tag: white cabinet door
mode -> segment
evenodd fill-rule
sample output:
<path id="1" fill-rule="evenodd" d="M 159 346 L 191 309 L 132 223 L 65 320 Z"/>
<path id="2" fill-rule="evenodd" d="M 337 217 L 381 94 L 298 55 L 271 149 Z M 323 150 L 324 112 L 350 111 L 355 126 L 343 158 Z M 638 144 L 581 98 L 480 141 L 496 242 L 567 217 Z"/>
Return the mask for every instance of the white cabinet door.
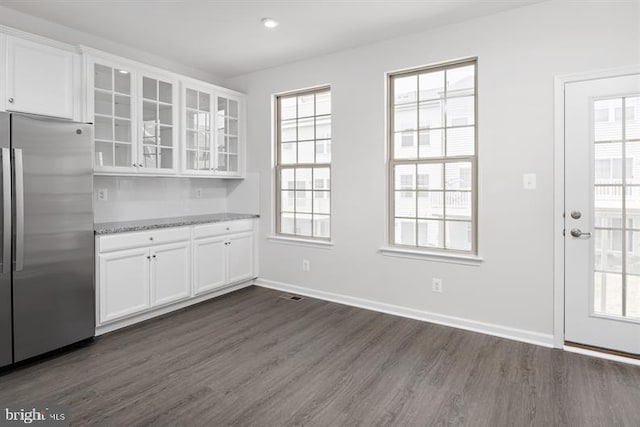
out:
<path id="1" fill-rule="evenodd" d="M 228 243 L 227 247 L 228 255 L 228 283 L 233 283 L 252 278 L 254 277 L 253 242 L 253 233 L 245 233 L 231 236 L 227 238 Z"/>
<path id="2" fill-rule="evenodd" d="M 140 88 L 138 90 L 140 97 L 138 121 L 139 126 L 138 173 L 177 173 L 178 143 L 178 116 L 177 112 L 178 82 L 172 78 L 141 71 L 139 79 Z"/>
<path id="3" fill-rule="evenodd" d="M 238 97 L 224 94 L 216 97 L 215 112 L 215 166 L 218 175 L 227 176 L 242 176 L 243 172 L 243 152 L 244 120 L 241 114 L 243 107 L 243 100 Z"/>
<path id="4" fill-rule="evenodd" d="M 190 296 L 191 284 L 191 251 L 190 242 L 181 242 L 177 243 L 155 246 L 151 248 L 152 274 L 152 284 L 151 288 L 152 300 L 152 306 L 157 306 L 185 298 Z"/>
<path id="5" fill-rule="evenodd" d="M 227 245 L 228 239 L 224 236 L 197 240 L 194 241 L 194 256 L 195 260 L 194 265 L 195 276 L 194 287 L 194 293 L 198 294 L 224 286 L 227 282 Z"/>
<path id="6" fill-rule="evenodd" d="M 100 301 L 100 324 L 145 310 L 150 307 L 150 256 L 148 247 L 137 249 L 118 251 L 99 255 L 99 261 L 100 277 L 99 281 Z"/>
<path id="7" fill-rule="evenodd" d="M 186 82 L 182 86 L 183 107 L 182 111 L 184 124 L 182 137 L 184 142 L 182 149 L 182 173 L 190 175 L 215 175 L 215 163 L 213 159 L 214 149 L 213 145 L 214 137 L 213 124 L 214 120 L 213 111 L 213 102 L 215 98 L 210 89 L 205 86 Z"/>
<path id="8" fill-rule="evenodd" d="M 72 52 L 13 37 L 7 36 L 7 68 L 6 93 L 8 110 L 72 119 L 74 114 L 74 59 L 77 55 Z"/>
<path id="9" fill-rule="evenodd" d="M 94 164 L 96 172 L 111 172 L 136 173 L 138 168 L 135 125 L 136 113 L 134 96 L 135 92 L 135 71 L 129 67 L 98 59 L 89 58 L 87 72 L 87 116 L 94 124 L 95 153 Z"/>

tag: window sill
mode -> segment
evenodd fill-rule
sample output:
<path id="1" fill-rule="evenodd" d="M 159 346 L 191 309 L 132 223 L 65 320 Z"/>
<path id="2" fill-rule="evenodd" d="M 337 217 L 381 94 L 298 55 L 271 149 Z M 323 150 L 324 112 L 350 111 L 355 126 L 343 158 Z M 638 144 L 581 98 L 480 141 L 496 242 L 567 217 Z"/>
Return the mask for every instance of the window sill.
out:
<path id="1" fill-rule="evenodd" d="M 312 247 L 326 249 L 333 249 L 334 243 L 330 241 L 318 240 L 306 239 L 273 235 L 265 238 L 272 243 L 285 244 L 297 246 Z"/>
<path id="2" fill-rule="evenodd" d="M 483 263 L 484 259 L 476 255 L 471 255 L 456 253 L 447 253 L 432 251 L 426 251 L 386 246 L 379 249 L 379 251 L 382 255 L 396 257 L 411 259 L 423 260 L 474 266 L 479 266 Z"/>

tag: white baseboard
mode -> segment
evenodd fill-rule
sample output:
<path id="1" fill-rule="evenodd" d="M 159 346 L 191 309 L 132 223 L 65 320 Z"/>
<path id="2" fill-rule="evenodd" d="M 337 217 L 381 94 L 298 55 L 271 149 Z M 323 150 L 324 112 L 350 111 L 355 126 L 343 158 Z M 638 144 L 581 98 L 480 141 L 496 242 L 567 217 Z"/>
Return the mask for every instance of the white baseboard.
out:
<path id="1" fill-rule="evenodd" d="M 442 325 L 490 335 L 513 340 L 546 347 L 553 347 L 553 335 L 540 333 L 472 320 L 425 311 L 344 295 L 307 288 L 275 281 L 257 278 L 254 285 L 263 287 L 306 296 L 370 310 Z"/>
<path id="2" fill-rule="evenodd" d="M 95 332 L 95 336 L 97 336 L 156 317 L 220 296 L 253 285 L 254 279 L 250 280 L 195 297 L 177 302 L 169 305 L 147 311 L 146 312 L 97 326 Z"/>

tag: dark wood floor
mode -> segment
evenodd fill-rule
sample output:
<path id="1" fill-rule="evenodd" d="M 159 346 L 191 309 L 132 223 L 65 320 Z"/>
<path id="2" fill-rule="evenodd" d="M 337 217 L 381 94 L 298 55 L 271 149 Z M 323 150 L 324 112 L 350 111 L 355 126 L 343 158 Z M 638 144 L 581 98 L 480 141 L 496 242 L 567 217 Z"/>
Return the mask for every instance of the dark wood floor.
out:
<path id="1" fill-rule="evenodd" d="M 0 378 L 0 403 L 58 402 L 70 405 L 72 425 L 224 426 L 229 425 L 282 426 L 294 425 L 381 426 L 640 426 L 640 367 L 626 365 L 307 298 L 298 303 L 278 298 L 279 292 L 253 287 L 98 338 L 93 344 L 4 373 Z"/>

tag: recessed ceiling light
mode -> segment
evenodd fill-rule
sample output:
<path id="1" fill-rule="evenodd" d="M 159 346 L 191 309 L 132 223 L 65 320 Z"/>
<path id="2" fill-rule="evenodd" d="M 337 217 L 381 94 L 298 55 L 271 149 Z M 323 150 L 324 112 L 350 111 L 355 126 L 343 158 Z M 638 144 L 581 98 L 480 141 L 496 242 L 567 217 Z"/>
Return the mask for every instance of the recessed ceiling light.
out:
<path id="1" fill-rule="evenodd" d="M 119 73 L 124 74 L 129 74 L 129 72 L 125 70 L 119 70 L 118 69 Z"/>
<path id="2" fill-rule="evenodd" d="M 276 28 L 279 24 L 277 21 L 271 18 L 263 18 L 261 21 L 264 26 L 269 29 L 271 29 Z"/>

